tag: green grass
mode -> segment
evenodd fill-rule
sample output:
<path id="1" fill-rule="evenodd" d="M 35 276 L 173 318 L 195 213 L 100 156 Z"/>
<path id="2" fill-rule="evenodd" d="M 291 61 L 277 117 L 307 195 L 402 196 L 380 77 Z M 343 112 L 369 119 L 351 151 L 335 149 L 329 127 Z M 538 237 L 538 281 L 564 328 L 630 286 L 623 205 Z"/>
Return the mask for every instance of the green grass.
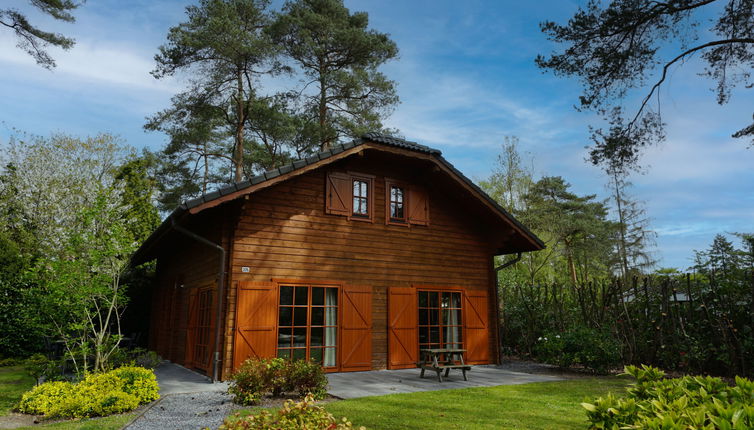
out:
<path id="1" fill-rule="evenodd" d="M 130 421 L 134 414 L 128 414 L 116 415 L 105 417 L 66 421 L 46 424 L 38 424 L 33 426 L 17 428 L 17 430 L 26 430 L 42 428 L 46 429 L 63 430 L 114 430 L 121 429 L 124 425 Z"/>
<path id="2" fill-rule="evenodd" d="M 21 366 L 13 366 L 9 367 L 0 367 L 0 422 L 3 416 L 7 416 L 19 401 L 23 393 L 32 388 L 34 384 L 34 380 L 25 372 Z M 122 428 L 135 414 L 114 415 L 109 417 L 75 420 L 37 424 L 33 426 L 20 428 L 21 430 L 36 429 L 40 428 L 62 430 L 114 430 Z"/>
<path id="3" fill-rule="evenodd" d="M 345 416 L 356 426 L 365 426 L 368 430 L 427 429 L 583 429 L 587 427 L 586 417 L 580 402 L 604 395 L 610 391 L 621 395 L 630 380 L 617 377 L 605 377 L 519 385 L 475 388 L 404 394 L 397 394 L 339 401 L 327 404 L 325 408 L 337 418 Z"/>
<path id="4" fill-rule="evenodd" d="M 32 388 L 34 384 L 34 379 L 25 372 L 21 366 L 13 366 L 9 367 L 0 367 L 0 416 L 6 416 L 20 399 L 22 394 Z"/>

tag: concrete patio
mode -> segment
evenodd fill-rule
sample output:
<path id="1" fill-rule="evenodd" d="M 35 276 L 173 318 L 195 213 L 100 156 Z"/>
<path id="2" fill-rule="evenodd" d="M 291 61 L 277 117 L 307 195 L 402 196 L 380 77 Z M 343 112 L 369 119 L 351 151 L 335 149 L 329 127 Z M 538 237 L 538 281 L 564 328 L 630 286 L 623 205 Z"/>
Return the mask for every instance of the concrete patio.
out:
<path id="1" fill-rule="evenodd" d="M 420 369 L 385 370 L 328 374 L 329 385 L 327 390 L 331 395 L 344 399 L 400 393 L 406 393 L 487 386 L 513 385 L 537 382 L 556 381 L 566 379 L 556 376 L 516 372 L 493 365 L 479 365 L 472 367 L 471 371 L 467 373 L 468 381 L 464 381 L 461 372 L 451 370 L 448 378 L 443 377 L 443 383 L 438 382 L 435 372 L 426 372 L 424 378 L 420 378 Z"/>
<path id="2" fill-rule="evenodd" d="M 223 382 L 213 383 L 210 378 L 179 365 L 168 362 L 164 362 L 157 367 L 154 371 L 158 381 L 161 396 L 182 393 L 216 392 L 226 391 L 228 387 L 228 382 Z"/>

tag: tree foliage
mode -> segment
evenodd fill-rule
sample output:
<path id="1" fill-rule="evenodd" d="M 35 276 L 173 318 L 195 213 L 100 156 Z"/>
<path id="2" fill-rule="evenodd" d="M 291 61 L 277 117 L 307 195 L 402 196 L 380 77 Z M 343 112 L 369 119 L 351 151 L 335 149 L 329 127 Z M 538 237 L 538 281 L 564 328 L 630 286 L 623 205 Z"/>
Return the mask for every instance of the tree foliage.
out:
<path id="1" fill-rule="evenodd" d="M 725 104 L 730 98 L 732 89 L 738 85 L 751 88 L 751 70 L 754 59 L 754 3 L 750 0 L 683 0 L 653 1 L 615 0 L 608 2 L 590 0 L 584 8 L 580 7 L 567 24 L 561 25 L 551 21 L 543 22 L 540 29 L 551 39 L 564 47 L 547 57 L 541 55 L 536 58 L 537 65 L 558 75 L 578 77 L 584 85 L 579 107 L 599 112 L 611 123 L 608 129 L 593 129 L 594 146 L 591 151 L 591 162 L 629 166 L 637 164 L 642 147 L 664 139 L 659 97 L 660 87 L 667 81 L 671 67 L 682 65 L 695 56 L 700 56 L 706 67 L 703 75 L 714 80 L 718 104 Z M 631 96 L 630 89 L 646 88 L 637 108 L 627 115 L 620 106 Z M 754 137 L 754 123 L 735 133 L 734 137 Z"/>
<path id="2" fill-rule="evenodd" d="M 307 130 L 312 146 L 326 149 L 343 136 L 358 136 L 368 131 L 381 129 L 380 119 L 398 102 L 394 83 L 376 69 L 398 55 L 398 47 L 387 35 L 368 28 L 368 15 L 364 12 L 350 13 L 341 0 L 296 0 L 287 2 L 271 29 L 271 33 L 303 75 L 303 87 L 300 91 Z"/>
<path id="3" fill-rule="evenodd" d="M 36 63 L 45 68 L 51 69 L 56 66 L 55 61 L 47 51 L 48 47 L 53 46 L 68 50 L 75 44 L 75 40 L 58 33 L 45 31 L 31 23 L 26 14 L 14 8 L 0 9 L 0 25 L 8 28 L 13 31 L 17 39 L 17 46 L 35 59 Z M 75 18 L 71 12 L 80 5 L 71 0 L 29 0 L 30 4 L 39 11 L 57 20 L 67 22 L 74 22 Z"/>

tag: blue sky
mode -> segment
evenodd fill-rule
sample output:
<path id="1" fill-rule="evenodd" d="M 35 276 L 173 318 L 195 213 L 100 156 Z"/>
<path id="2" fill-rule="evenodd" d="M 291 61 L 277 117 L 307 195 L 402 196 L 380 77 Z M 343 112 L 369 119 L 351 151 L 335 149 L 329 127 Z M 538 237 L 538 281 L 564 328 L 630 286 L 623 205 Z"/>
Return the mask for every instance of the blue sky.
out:
<path id="1" fill-rule="evenodd" d="M 399 129 L 406 138 L 441 149 L 448 160 L 475 180 L 489 175 L 505 136 L 518 136 L 522 150 L 531 156 L 537 175 L 563 175 L 577 193 L 607 196 L 601 171 L 585 162 L 589 123 L 595 118 L 572 109 L 581 90 L 576 81 L 541 73 L 532 62 L 537 53 L 548 53 L 553 47 L 538 30 L 538 22 L 549 19 L 564 23 L 580 2 L 556 0 L 533 2 L 497 1 L 345 0 L 349 9 L 369 12 L 371 27 L 390 34 L 400 48 L 400 58 L 385 66 L 383 71 L 397 82 L 401 103 L 385 124 Z M 171 96 L 182 88 L 180 80 L 155 80 L 149 75 L 157 47 L 164 42 L 168 28 L 184 20 L 185 1 L 101 0 L 86 2 L 76 13 L 78 23 L 70 25 L 39 18 L 37 22 L 78 39 L 72 51 L 52 51 L 59 65 L 53 73 L 41 68 L 20 50 L 9 32 L 0 30 L 0 139 L 6 140 L 14 128 L 40 135 L 59 132 L 83 136 L 105 131 L 119 135 L 130 145 L 158 150 L 165 143 L 165 135 L 143 132 L 144 117 L 167 107 Z M 633 194 L 646 204 L 652 227 L 658 233 L 657 252 L 662 267 L 685 268 L 691 264 L 692 250 L 707 248 L 716 232 L 754 232 L 754 149 L 747 149 L 747 142 L 730 139 L 730 134 L 750 122 L 754 106 L 746 102 L 746 89 L 735 92 L 731 103 L 722 107 L 715 105 L 711 82 L 697 76 L 703 66 L 693 61 L 673 71 L 670 81 L 662 92 L 664 120 L 668 123 L 666 143 L 647 150 L 643 158 L 644 172 L 633 176 Z M 11 0 L 19 9 L 28 10 L 27 1 Z"/>

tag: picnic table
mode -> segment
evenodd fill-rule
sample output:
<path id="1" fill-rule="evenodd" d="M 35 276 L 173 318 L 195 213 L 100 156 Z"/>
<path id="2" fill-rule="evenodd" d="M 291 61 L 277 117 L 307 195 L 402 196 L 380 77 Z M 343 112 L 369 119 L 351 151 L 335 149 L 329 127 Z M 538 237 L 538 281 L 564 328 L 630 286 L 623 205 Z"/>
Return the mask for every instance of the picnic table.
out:
<path id="1" fill-rule="evenodd" d="M 463 354 L 467 350 L 454 348 L 433 348 L 429 349 L 420 349 L 420 360 L 416 365 L 421 368 L 421 373 L 420 377 L 423 378 L 426 370 L 436 371 L 439 382 L 442 382 L 442 372 L 445 371 L 445 377 L 447 378 L 451 369 L 458 369 L 462 371 L 464 381 L 467 381 L 466 372 L 470 370 L 472 366 L 464 364 Z"/>

